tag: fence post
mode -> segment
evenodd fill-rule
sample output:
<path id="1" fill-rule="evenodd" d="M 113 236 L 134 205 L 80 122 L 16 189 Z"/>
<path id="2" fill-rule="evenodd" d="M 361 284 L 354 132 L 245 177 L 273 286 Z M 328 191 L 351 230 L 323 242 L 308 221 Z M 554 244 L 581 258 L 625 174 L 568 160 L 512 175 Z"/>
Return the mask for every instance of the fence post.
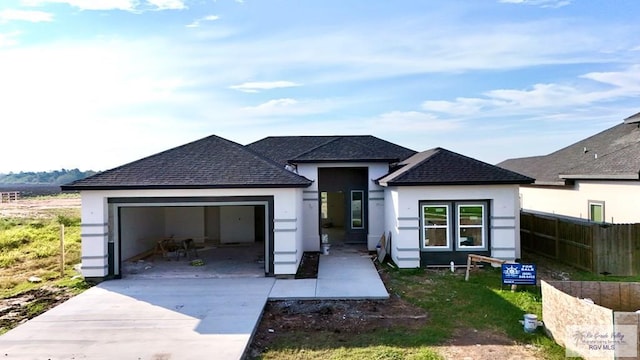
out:
<path id="1" fill-rule="evenodd" d="M 559 219 L 556 217 L 554 220 L 554 230 L 555 250 L 555 258 L 556 260 L 560 258 L 559 249 Z"/>
<path id="2" fill-rule="evenodd" d="M 65 252 L 64 239 L 65 235 L 64 224 L 60 224 L 60 276 L 63 277 L 65 276 Z"/>

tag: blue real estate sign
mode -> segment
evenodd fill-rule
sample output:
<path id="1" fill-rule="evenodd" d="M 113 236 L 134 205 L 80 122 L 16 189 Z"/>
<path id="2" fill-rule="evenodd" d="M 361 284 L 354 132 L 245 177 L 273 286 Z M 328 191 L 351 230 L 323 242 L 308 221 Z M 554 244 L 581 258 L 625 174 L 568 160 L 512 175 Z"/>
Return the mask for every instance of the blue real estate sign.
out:
<path id="1" fill-rule="evenodd" d="M 522 264 L 514 263 L 512 264 L 502 264 L 502 283 L 506 285 L 536 285 L 537 274 L 536 273 L 536 264 Z"/>

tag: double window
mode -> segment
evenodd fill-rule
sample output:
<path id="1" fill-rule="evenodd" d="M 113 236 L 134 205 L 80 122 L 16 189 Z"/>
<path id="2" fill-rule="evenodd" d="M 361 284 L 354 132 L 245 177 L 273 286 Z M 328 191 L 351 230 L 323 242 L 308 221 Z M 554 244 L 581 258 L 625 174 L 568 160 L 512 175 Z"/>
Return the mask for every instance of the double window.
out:
<path id="1" fill-rule="evenodd" d="M 452 202 L 422 202 L 420 206 L 421 212 L 421 241 L 423 250 L 450 250 L 488 250 L 488 203 L 483 201 L 479 202 Z"/>

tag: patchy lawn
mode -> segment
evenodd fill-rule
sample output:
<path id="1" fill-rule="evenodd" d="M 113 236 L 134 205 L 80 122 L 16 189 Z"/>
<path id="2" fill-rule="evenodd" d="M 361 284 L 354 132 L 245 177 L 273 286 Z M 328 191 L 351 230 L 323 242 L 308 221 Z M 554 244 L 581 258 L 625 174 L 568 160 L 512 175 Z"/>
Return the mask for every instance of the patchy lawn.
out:
<path id="1" fill-rule="evenodd" d="M 268 304 L 250 349 L 249 358 L 262 359 L 455 359 L 564 359 L 564 349 L 558 346 L 540 330 L 533 334 L 525 333 L 520 322 L 526 312 L 541 315 L 541 302 L 539 288 L 522 288 L 512 293 L 509 287 L 502 287 L 500 269 L 486 268 L 472 273 L 469 283 L 464 281 L 464 271 L 434 270 L 426 269 L 398 270 L 383 264 L 379 270 L 391 296 L 390 300 L 344 301 L 277 301 Z"/>
<path id="2" fill-rule="evenodd" d="M 63 195 L 20 199 L 16 202 L 0 204 L 0 335 L 25 321 L 34 317 L 89 287 L 80 277 L 74 266 L 80 262 L 80 196 Z M 65 224 L 65 277 L 60 275 L 60 224 Z"/>

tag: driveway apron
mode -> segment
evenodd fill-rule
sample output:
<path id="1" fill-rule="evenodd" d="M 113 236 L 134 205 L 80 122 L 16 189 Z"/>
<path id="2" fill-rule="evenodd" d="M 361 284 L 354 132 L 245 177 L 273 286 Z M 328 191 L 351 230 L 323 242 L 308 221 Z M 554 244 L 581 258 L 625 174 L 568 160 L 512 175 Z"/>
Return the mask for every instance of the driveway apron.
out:
<path id="1" fill-rule="evenodd" d="M 0 337 L 0 347 L 3 358 L 12 359 L 240 359 L 243 355 L 264 307 L 275 280 L 271 278 L 229 278 L 225 279 L 161 279 L 145 280 L 139 279 L 108 281 L 90 289 L 45 313 L 21 325 Z"/>

